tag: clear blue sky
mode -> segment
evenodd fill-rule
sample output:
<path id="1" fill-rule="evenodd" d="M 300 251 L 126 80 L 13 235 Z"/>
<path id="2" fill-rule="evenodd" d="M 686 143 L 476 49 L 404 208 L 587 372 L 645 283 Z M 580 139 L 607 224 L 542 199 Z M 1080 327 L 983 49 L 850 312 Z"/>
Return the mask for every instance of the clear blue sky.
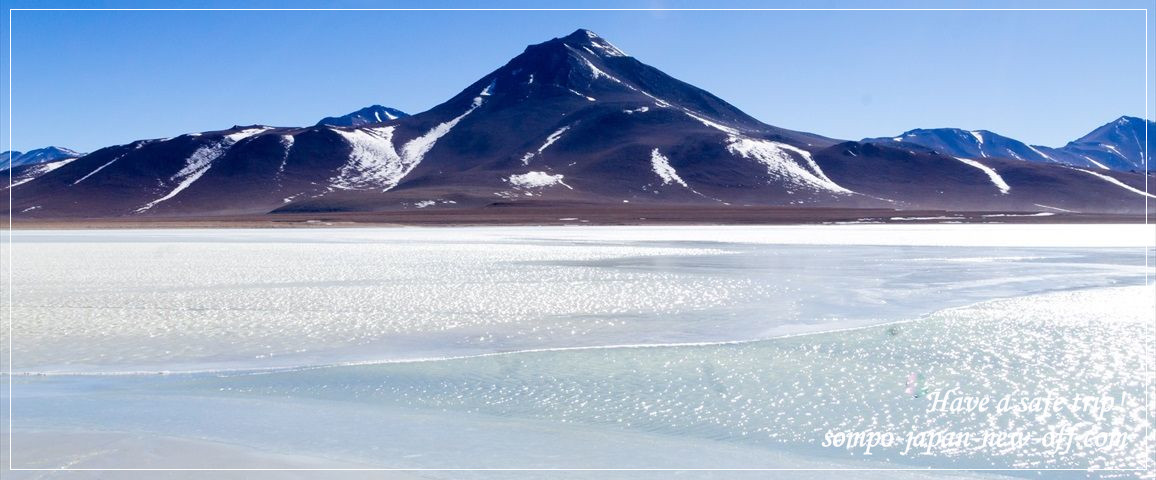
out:
<path id="1" fill-rule="evenodd" d="M 12 147 L 20 151 L 52 144 L 90 151 L 103 146 L 245 124 L 299 126 L 376 103 L 415 113 L 432 107 L 521 52 L 525 46 L 588 27 L 642 61 L 707 90 L 772 125 L 846 139 L 890 135 L 918 127 L 984 128 L 1036 144 L 1057 146 L 1121 115 L 1145 116 L 1145 12 L 930 12 L 924 11 L 698 12 L 467 12 L 330 12 L 308 11 L 270 12 L 14 11 L 11 59 L 5 34 L 3 70 L 12 65 L 12 102 L 7 101 L 8 78 L 4 78 L 2 150 L 9 148 L 8 109 L 12 108 Z M 39 2 L 3 0 L 4 9 L 48 7 L 312 7 L 461 6 L 451 3 L 259 1 L 177 2 Z M 728 7 L 957 7 L 959 2 L 846 1 L 840 2 L 729 2 Z M 1145 8 L 1149 2 L 989 2 L 985 6 Z M 629 4 L 640 7 L 695 7 L 705 3 L 646 1 Z M 486 6 L 527 6 L 507 1 Z M 605 6 L 578 1 L 564 6 Z"/>

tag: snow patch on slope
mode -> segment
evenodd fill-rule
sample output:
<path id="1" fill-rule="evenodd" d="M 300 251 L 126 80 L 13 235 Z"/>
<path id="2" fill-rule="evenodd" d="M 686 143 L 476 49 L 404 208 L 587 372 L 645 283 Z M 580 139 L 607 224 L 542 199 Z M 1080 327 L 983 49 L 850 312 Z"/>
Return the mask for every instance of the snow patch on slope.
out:
<path id="1" fill-rule="evenodd" d="M 351 147 L 349 160 L 330 181 L 332 187 L 345 190 L 364 189 L 394 185 L 407 170 L 407 166 L 393 146 L 392 137 L 395 126 L 349 130 L 330 129 L 341 136 Z"/>
<path id="2" fill-rule="evenodd" d="M 531 171 L 526 173 L 512 175 L 507 179 L 508 183 L 518 188 L 542 188 L 557 185 L 563 185 L 570 189 L 573 188 L 563 182 L 564 175 L 560 174 L 549 174 L 545 172 L 537 171 Z"/>
<path id="3" fill-rule="evenodd" d="M 785 180 L 798 185 L 836 193 L 855 193 L 831 181 L 821 170 L 811 157 L 809 152 L 787 144 L 766 140 L 760 140 L 734 135 L 730 135 L 727 140 L 727 150 L 733 154 L 758 161 L 764 165 L 771 176 Z M 790 155 L 791 152 L 803 158 L 809 168 L 802 166 Z"/>
<path id="4" fill-rule="evenodd" d="M 974 160 L 957 157 L 953 157 L 959 161 L 982 171 L 988 176 L 990 180 L 997 188 L 1001 194 L 1008 194 L 1010 187 L 998 173 L 993 169 Z"/>

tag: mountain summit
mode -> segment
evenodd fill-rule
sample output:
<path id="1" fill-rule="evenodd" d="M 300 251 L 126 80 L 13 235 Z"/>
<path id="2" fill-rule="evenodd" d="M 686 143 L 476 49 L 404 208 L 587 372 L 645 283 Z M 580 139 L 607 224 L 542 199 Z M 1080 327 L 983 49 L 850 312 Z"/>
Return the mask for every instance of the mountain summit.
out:
<path id="1" fill-rule="evenodd" d="M 958 158 L 924 147 L 840 141 L 765 124 L 718 97 L 645 64 L 594 33 L 581 28 L 570 35 L 535 44 L 442 103 L 422 113 L 386 120 L 355 111 L 340 123 L 292 129 L 253 125 L 107 147 L 49 171 L 13 171 L 26 179 L 14 192 L 12 209 L 28 216 L 196 216 L 296 212 L 352 212 L 521 205 L 751 205 L 1040 211 L 1044 207 L 1081 211 L 1130 212 L 1143 209 L 1143 175 L 1092 171 L 995 158 Z"/>
<path id="2" fill-rule="evenodd" d="M 379 105 L 373 105 L 342 116 L 336 117 L 327 117 L 319 121 L 316 126 L 359 126 L 369 124 L 386 122 L 408 116 L 408 114 L 399 110 Z"/>

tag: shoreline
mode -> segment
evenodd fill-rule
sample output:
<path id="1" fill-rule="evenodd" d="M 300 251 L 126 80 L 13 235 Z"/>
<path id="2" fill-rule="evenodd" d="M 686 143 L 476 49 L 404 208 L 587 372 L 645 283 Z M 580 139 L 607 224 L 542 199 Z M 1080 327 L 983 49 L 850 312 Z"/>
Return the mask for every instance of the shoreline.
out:
<path id="1" fill-rule="evenodd" d="M 0 229 L 28 230 L 180 228 L 302 228 L 332 227 L 344 228 L 421 226 L 434 227 L 489 226 L 547 226 L 618 225 L 627 226 L 654 225 L 663 226 L 881 224 L 933 224 L 954 223 L 977 224 L 1001 223 L 1022 224 L 1150 224 L 1153 214 L 1124 214 L 1061 212 L 1043 209 L 1031 212 L 1015 211 L 981 211 L 818 208 L 743 206 L 724 207 L 616 206 L 609 208 L 593 206 L 487 206 L 489 207 L 377 212 L 324 212 L 269 214 L 231 214 L 167 217 L 41 218 L 10 218 Z"/>

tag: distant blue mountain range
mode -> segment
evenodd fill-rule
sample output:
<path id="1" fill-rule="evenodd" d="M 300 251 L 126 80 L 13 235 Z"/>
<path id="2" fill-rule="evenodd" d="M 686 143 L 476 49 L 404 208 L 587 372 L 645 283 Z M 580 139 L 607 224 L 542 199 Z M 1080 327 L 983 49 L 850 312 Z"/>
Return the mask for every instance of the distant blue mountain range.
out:
<path id="1" fill-rule="evenodd" d="M 966 158 L 1003 158 L 1042 163 L 1055 163 L 1106 170 L 1129 171 L 1145 171 L 1145 154 L 1146 128 L 1156 133 L 1156 124 L 1136 117 L 1123 116 L 1060 148 L 1032 145 L 985 130 L 966 130 L 954 128 L 919 129 L 911 130 L 894 137 L 867 138 L 862 142 L 894 146 L 913 145 L 948 155 Z M 1153 166 L 1149 164 L 1147 168 L 1152 171 Z"/>
<path id="2" fill-rule="evenodd" d="M 33 150 L 27 152 L 7 151 L 0 153 L 0 170 L 15 167 L 40 164 L 68 158 L 77 158 L 86 154 L 74 151 L 70 149 L 52 146 L 44 148 Z"/>

